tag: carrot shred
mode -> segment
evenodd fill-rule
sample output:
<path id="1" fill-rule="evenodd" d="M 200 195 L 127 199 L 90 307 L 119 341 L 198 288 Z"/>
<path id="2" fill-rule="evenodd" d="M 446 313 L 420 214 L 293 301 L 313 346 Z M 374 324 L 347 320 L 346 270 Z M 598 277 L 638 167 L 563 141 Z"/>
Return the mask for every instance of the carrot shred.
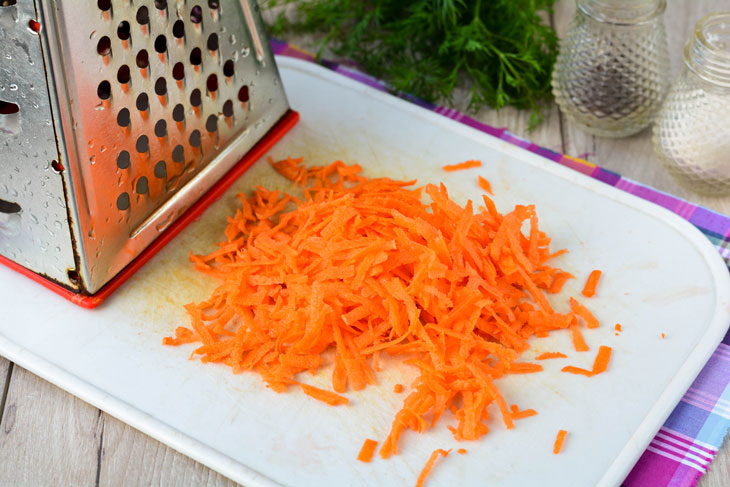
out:
<path id="1" fill-rule="evenodd" d="M 666 338 L 666 334 L 665 333 L 661 333 L 661 338 L 664 339 Z"/>
<path id="2" fill-rule="evenodd" d="M 462 455 L 467 453 L 467 450 L 462 448 L 461 448 L 457 450 L 457 453 Z"/>
<path id="3" fill-rule="evenodd" d="M 305 394 L 309 395 L 309 396 L 333 406 L 335 406 L 349 403 L 349 399 L 336 393 L 305 384 L 299 384 Z"/>
<path id="4" fill-rule="evenodd" d="M 534 409 L 527 409 L 520 411 L 517 405 L 511 405 L 510 408 L 513 419 L 519 420 L 520 419 L 524 419 L 528 417 L 534 416 L 538 414 Z"/>
<path id="5" fill-rule="evenodd" d="M 572 274 L 565 272 L 557 272 L 554 276 L 551 284 L 547 291 L 551 294 L 556 294 L 561 292 L 564 285 L 569 279 L 574 278 Z"/>
<path id="6" fill-rule="evenodd" d="M 419 371 L 377 452 L 383 459 L 398 453 L 399 441 L 406 432 L 421 433 L 432 428 L 444 413 L 452 414 L 457 423 L 448 427 L 457 441 L 476 440 L 489 432 L 487 421 L 496 409 L 508 430 L 516 420 L 536 414 L 535 410 L 511 411 L 497 381 L 509 374 L 539 372 L 543 365 L 518 361 L 534 336 L 543 337 L 555 330 L 570 328 L 576 350 L 589 350 L 578 326 L 579 319 L 589 327 L 598 322 L 586 308 L 571 300 L 571 313 L 557 313 L 546 298 L 574 276 L 547 263 L 565 251 L 550 252 L 550 238 L 539 228 L 536 210 L 533 205 L 518 205 L 503 215 L 487 195 L 483 195 L 484 208 L 475 209 L 472 201 L 461 206 L 452 200 L 444 184 L 414 187 L 415 182 L 365 178 L 359 166 L 336 161 L 328 165 L 306 167 L 301 159 L 287 158 L 269 163 L 301 192 L 295 196 L 259 187 L 250 195 L 239 194 L 240 206 L 228 220 L 223 239 L 208 255 L 190 255 L 194 268 L 219 283 L 206 300 L 185 306 L 191 324 L 162 339 L 165 345 L 196 343 L 192 355 L 207 363 L 223 363 L 235 373 L 254 372 L 276 393 L 299 385 L 305 394 L 331 405 L 349 404 L 344 394 L 376 384 L 384 356 L 396 357 Z M 313 372 L 332 364 L 331 391 L 298 382 L 299 373 Z M 467 161 L 446 171 L 480 166 L 480 161 Z"/>
<path id="7" fill-rule="evenodd" d="M 594 375 L 602 373 L 606 371 L 608 367 L 610 360 L 612 352 L 612 348 L 607 346 L 600 346 L 599 350 L 597 354 L 592 368 L 592 372 Z"/>
<path id="8" fill-rule="evenodd" d="M 583 375 L 588 377 L 592 377 L 594 374 L 592 371 L 577 367 L 568 365 L 562 368 L 560 372 L 564 372 L 579 375 Z"/>
<path id="9" fill-rule="evenodd" d="M 529 363 L 525 363 L 513 362 L 505 372 L 505 373 L 510 374 L 523 374 L 539 372 L 543 370 L 543 366 L 539 364 Z"/>
<path id="10" fill-rule="evenodd" d="M 546 352 L 536 357 L 536 360 L 557 359 L 555 358 L 567 358 L 567 355 L 564 354 L 560 352 Z"/>
<path id="11" fill-rule="evenodd" d="M 553 453 L 555 454 L 559 454 L 562 450 L 566 436 L 567 436 L 567 432 L 568 431 L 560 429 L 558 433 L 554 444 Z"/>
<path id="12" fill-rule="evenodd" d="M 404 389 L 404 386 L 401 384 L 395 384 L 394 388 L 394 392 L 398 394 L 402 393 Z"/>
<path id="13" fill-rule="evenodd" d="M 622 332 L 622 325 L 619 323 L 615 324 L 615 327 L 614 327 L 617 334 Z"/>
<path id="14" fill-rule="evenodd" d="M 366 439 L 363 444 L 357 458 L 359 461 L 367 463 L 371 462 L 373 458 L 377 448 L 378 442 L 374 440 L 370 439 Z"/>
<path id="15" fill-rule="evenodd" d="M 438 449 L 433 451 L 431 455 L 422 470 L 417 480 L 416 487 L 423 487 L 425 481 L 428 476 L 431 472 L 435 465 L 435 463 L 439 456 L 447 457 L 451 450 Z"/>
<path id="16" fill-rule="evenodd" d="M 591 329 L 598 327 L 600 323 L 590 311 L 584 306 L 579 303 L 573 298 L 571 296 L 570 301 L 570 307 L 572 312 L 577 316 L 581 318 L 586 322 L 586 326 Z"/>
<path id="17" fill-rule="evenodd" d="M 574 347 L 577 352 L 582 352 L 590 350 L 586 343 L 582 333 L 579 328 L 577 324 L 570 325 L 572 335 L 572 339 Z"/>
<path id="18" fill-rule="evenodd" d="M 597 286 L 603 272 L 599 270 L 593 270 L 590 274 L 582 291 L 582 295 L 589 298 L 594 296 L 596 291 Z"/>
<path id="19" fill-rule="evenodd" d="M 481 189 L 482 189 L 491 195 L 493 195 L 491 184 L 489 181 L 481 176 L 478 176 L 478 183 Z"/>
<path id="20" fill-rule="evenodd" d="M 468 169 L 477 167 L 481 167 L 482 163 L 478 160 L 467 160 L 467 161 L 460 163 L 449 165 L 443 166 L 443 170 L 449 172 Z"/>

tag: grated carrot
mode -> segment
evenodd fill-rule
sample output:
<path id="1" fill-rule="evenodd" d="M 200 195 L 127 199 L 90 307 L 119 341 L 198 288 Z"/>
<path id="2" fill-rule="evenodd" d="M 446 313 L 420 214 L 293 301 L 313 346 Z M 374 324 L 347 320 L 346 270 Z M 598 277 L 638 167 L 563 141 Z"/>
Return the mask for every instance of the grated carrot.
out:
<path id="1" fill-rule="evenodd" d="M 398 394 L 402 393 L 404 389 L 403 385 L 401 384 L 395 384 L 394 388 L 394 392 Z"/>
<path id="2" fill-rule="evenodd" d="M 557 359 L 555 358 L 567 358 L 567 355 L 564 354 L 560 352 L 546 352 L 536 357 L 536 360 Z"/>
<path id="3" fill-rule="evenodd" d="M 666 334 L 665 333 L 661 333 L 661 338 L 664 339 L 666 338 Z"/>
<path id="4" fill-rule="evenodd" d="M 622 332 L 622 325 L 618 323 L 616 325 L 615 323 L 615 328 L 616 334 L 618 337 L 618 334 Z"/>
<path id="5" fill-rule="evenodd" d="M 478 183 L 480 187 L 481 188 L 485 191 L 491 195 L 493 195 L 491 184 L 489 181 L 481 176 L 478 176 Z"/>
<path id="6" fill-rule="evenodd" d="M 595 295 L 597 285 L 602 274 L 602 271 L 598 270 L 593 270 L 590 274 L 584 287 L 582 291 L 582 295 L 589 298 Z"/>
<path id="7" fill-rule="evenodd" d="M 376 450 L 378 443 L 377 441 L 370 439 L 366 439 L 363 444 L 361 449 L 357 457 L 359 461 L 367 463 L 371 462 Z"/>
<path id="8" fill-rule="evenodd" d="M 567 435 L 567 431 L 561 429 L 558 433 L 554 444 L 553 453 L 555 454 L 559 454 L 562 450 L 565 439 Z"/>
<path id="9" fill-rule="evenodd" d="M 449 172 L 468 169 L 477 167 L 481 167 L 482 163 L 478 160 L 467 160 L 467 161 L 460 163 L 449 165 L 443 166 L 443 170 Z"/>
<path id="10" fill-rule="evenodd" d="M 423 468 L 417 480 L 416 487 L 423 487 L 425 481 L 428 476 L 431 472 L 434 466 L 436 461 L 440 455 L 444 457 L 448 456 L 452 449 L 448 450 L 438 449 L 433 451 L 427 462 Z"/>
<path id="11" fill-rule="evenodd" d="M 457 454 L 458 453 L 462 455 L 467 453 L 467 450 L 462 448 L 461 448 L 457 450 Z"/>
<path id="12" fill-rule="evenodd" d="M 567 314 L 555 312 L 545 296 L 556 289 L 556 282 L 573 276 L 547 263 L 562 252 L 551 253 L 549 237 L 539 229 L 535 207 L 520 205 L 502 215 L 488 196 L 483 194 L 484 208 L 475 211 L 471 201 L 462 207 L 451 200 L 444 184 L 413 188 L 414 182 L 363 178 L 360 167 L 338 161 L 326 166 L 305 167 L 301 158 L 270 161 L 275 170 L 298 185 L 303 195 L 294 196 L 258 187 L 252 195 L 238 195 L 241 207 L 229 218 L 224 240 L 208 256 L 190 255 L 195 269 L 220 282 L 207 300 L 186 305 L 191 327 L 177 327 L 173 336 L 162 339 L 165 345 L 196 343 L 191 355 L 207 362 L 226 364 L 235 373 L 255 371 L 274 392 L 285 392 L 298 384 L 306 394 L 333 406 L 349 403 L 342 394 L 376 384 L 381 354 L 397 357 L 419 371 L 378 452 L 383 459 L 397 453 L 400 439 L 408 430 L 421 433 L 433 427 L 444 413 L 451 412 L 457 424 L 449 427 L 456 440 L 475 440 L 489 432 L 486 422 L 496 407 L 507 429 L 531 410 L 511 412 L 496 381 L 508 374 L 538 372 L 542 365 L 517 361 L 533 336 L 544 336 L 555 330 L 571 328 L 576 350 L 588 349 L 578 327 L 578 317 L 591 326 L 580 307 Z M 297 382 L 298 374 L 327 366 L 327 350 L 332 351 L 332 392 Z"/>

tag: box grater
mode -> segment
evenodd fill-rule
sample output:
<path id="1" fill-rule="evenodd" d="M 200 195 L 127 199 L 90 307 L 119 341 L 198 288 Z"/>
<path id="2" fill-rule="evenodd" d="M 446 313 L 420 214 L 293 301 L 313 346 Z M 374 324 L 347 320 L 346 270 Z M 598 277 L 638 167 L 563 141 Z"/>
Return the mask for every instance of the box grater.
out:
<path id="1" fill-rule="evenodd" d="M 114 281 L 170 238 L 221 191 L 218 185 L 240 173 L 297 119 L 289 107 L 255 0 L 0 0 L 0 259 L 14 267 L 42 278 L 46 287 L 62 287 L 78 299 L 112 290 Z"/>

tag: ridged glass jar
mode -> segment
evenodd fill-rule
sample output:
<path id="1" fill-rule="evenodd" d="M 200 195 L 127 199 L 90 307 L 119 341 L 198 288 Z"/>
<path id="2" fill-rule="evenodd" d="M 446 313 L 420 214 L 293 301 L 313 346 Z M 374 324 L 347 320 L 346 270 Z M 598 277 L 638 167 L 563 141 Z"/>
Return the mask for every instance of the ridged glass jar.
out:
<path id="1" fill-rule="evenodd" d="M 563 41 L 553 74 L 553 91 L 557 104 L 568 118 L 586 132 L 603 137 L 625 137 L 641 131 L 651 123 L 668 91 L 670 68 L 666 33 L 663 21 L 666 0 L 577 0 L 577 13 Z"/>
<path id="2" fill-rule="evenodd" d="M 684 48 L 684 66 L 668 95 L 665 103 L 657 118 L 653 138 L 656 152 L 660 159 L 677 181 L 692 190 L 703 194 L 718 195 L 730 193 L 730 12 L 711 14 L 700 20 L 696 25 L 692 36 Z"/>

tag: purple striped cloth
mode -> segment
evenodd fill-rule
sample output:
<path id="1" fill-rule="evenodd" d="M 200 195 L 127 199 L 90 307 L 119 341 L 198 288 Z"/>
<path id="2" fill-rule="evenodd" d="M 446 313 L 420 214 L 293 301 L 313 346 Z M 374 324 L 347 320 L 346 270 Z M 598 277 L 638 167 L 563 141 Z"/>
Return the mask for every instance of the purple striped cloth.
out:
<path id="1" fill-rule="evenodd" d="M 624 487 L 643 487 L 664 486 L 693 487 L 706 471 L 730 427 L 730 331 L 695 381 L 657 434 L 624 482 Z M 506 131 L 482 123 L 452 109 L 427 103 L 411 95 L 395 93 L 399 96 L 420 106 L 526 149 L 553 161 L 668 209 L 693 224 L 707 236 L 730 267 L 730 218 L 649 187 L 624 178 L 618 174 L 580 159 L 570 157 L 539 146 Z M 349 67 L 321 60 L 322 65 L 338 73 L 383 91 L 390 91 L 384 83 Z M 313 55 L 285 42 L 271 40 L 274 54 L 314 61 Z"/>

